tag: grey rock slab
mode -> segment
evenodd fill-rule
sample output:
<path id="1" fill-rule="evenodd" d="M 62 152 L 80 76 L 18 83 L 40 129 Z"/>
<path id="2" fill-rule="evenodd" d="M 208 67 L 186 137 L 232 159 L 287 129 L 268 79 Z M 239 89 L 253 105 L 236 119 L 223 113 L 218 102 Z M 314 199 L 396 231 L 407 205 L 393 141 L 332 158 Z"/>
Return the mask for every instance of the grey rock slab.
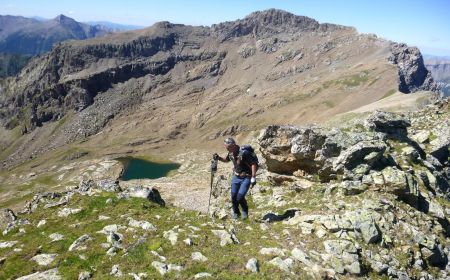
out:
<path id="1" fill-rule="evenodd" d="M 17 220 L 17 217 L 13 211 L 14 210 L 8 209 L 1 209 L 0 212 L 0 228 L 1 230 L 5 229 L 8 225 L 8 224 L 12 223 Z"/>
<path id="2" fill-rule="evenodd" d="M 353 253 L 356 254 L 357 250 L 353 242 L 346 240 L 327 240 L 323 242 L 325 249 L 326 252 L 333 255 L 342 255 L 343 252 Z"/>
<path id="3" fill-rule="evenodd" d="M 69 215 L 78 213 L 82 211 L 82 209 L 76 208 L 77 209 L 69 208 L 64 208 L 60 210 L 57 214 L 58 217 L 68 217 Z"/>
<path id="4" fill-rule="evenodd" d="M 282 249 L 276 248 L 261 248 L 260 252 L 259 253 L 263 255 L 283 256 L 285 256 L 285 255 Z"/>
<path id="5" fill-rule="evenodd" d="M 120 270 L 119 265 L 113 265 L 111 270 L 110 275 L 111 275 L 115 277 L 122 277 L 123 275 L 122 271 Z"/>
<path id="6" fill-rule="evenodd" d="M 40 254 L 31 258 L 31 260 L 35 261 L 38 265 L 42 266 L 46 266 L 52 263 L 58 255 L 59 254 Z"/>
<path id="7" fill-rule="evenodd" d="M 275 257 L 275 258 L 268 262 L 268 263 L 273 265 L 279 268 L 284 271 L 289 272 L 290 272 L 292 268 L 294 263 L 292 259 L 290 258 L 288 258 L 284 260 L 279 257 Z"/>
<path id="8" fill-rule="evenodd" d="M 15 280 L 60 280 L 63 278 L 59 275 L 57 267 L 56 268 L 41 272 L 37 272 L 29 275 L 18 278 Z"/>
<path id="9" fill-rule="evenodd" d="M 0 242 L 0 249 L 5 248 L 10 248 L 15 246 L 18 242 L 19 241 L 7 241 L 3 242 Z"/>
<path id="10" fill-rule="evenodd" d="M 168 264 L 168 271 L 178 271 L 178 272 L 184 269 L 183 268 L 183 267 L 179 265 L 173 264 Z"/>
<path id="11" fill-rule="evenodd" d="M 191 255 L 192 260 L 197 261 L 204 262 L 208 260 L 209 259 L 200 252 L 193 252 Z"/>
<path id="12" fill-rule="evenodd" d="M 100 180 L 98 183 L 97 181 L 97 187 L 102 190 L 108 192 L 120 192 L 121 190 L 120 186 L 119 186 L 117 181 L 113 180 L 109 180 L 108 179 L 104 180 Z"/>
<path id="13" fill-rule="evenodd" d="M 118 247 L 113 246 L 111 247 L 107 250 L 106 255 L 111 256 L 115 256 L 117 253 L 119 249 Z"/>
<path id="14" fill-rule="evenodd" d="M 194 275 L 194 279 L 198 279 L 208 277 L 212 277 L 212 274 L 205 272 L 200 272 L 202 273 L 198 273 Z"/>
<path id="15" fill-rule="evenodd" d="M 118 198 L 122 199 L 126 199 L 130 197 L 143 198 L 149 200 L 158 204 L 164 206 L 165 204 L 164 200 L 162 199 L 158 190 L 154 188 L 145 187 L 141 186 L 132 186 L 117 194 Z"/>
<path id="16" fill-rule="evenodd" d="M 175 245 L 177 242 L 178 237 L 178 233 L 172 230 L 168 230 L 170 231 L 166 231 L 163 233 L 163 237 L 167 239 L 171 242 L 172 245 Z"/>
<path id="17" fill-rule="evenodd" d="M 166 274 L 168 272 L 168 268 L 167 264 L 161 262 L 155 261 L 154 261 L 150 264 L 162 275 Z"/>
<path id="18" fill-rule="evenodd" d="M 256 258 L 252 258 L 250 259 L 249 259 L 245 266 L 247 270 L 251 271 L 251 272 L 255 273 L 259 272 L 259 267 L 258 260 Z"/>
<path id="19" fill-rule="evenodd" d="M 182 241 L 187 245 L 190 246 L 194 245 L 193 244 L 193 242 L 191 238 L 188 238 Z"/>
<path id="20" fill-rule="evenodd" d="M 51 242 L 54 242 L 62 240 L 64 237 L 64 235 L 57 233 L 51 233 L 53 234 L 49 235 L 49 237 L 51 240 Z"/>
<path id="21" fill-rule="evenodd" d="M 118 244 L 122 243 L 123 235 L 115 232 L 109 232 L 107 235 L 107 242 L 111 244 Z"/>
<path id="22" fill-rule="evenodd" d="M 92 275 L 92 273 L 87 271 L 82 271 L 84 272 L 80 272 L 78 278 L 78 280 L 87 280 L 91 279 Z"/>
<path id="23" fill-rule="evenodd" d="M 68 203 L 68 199 L 65 197 L 62 198 L 58 201 L 50 203 L 44 205 L 43 208 L 46 209 L 60 206 L 62 205 L 66 205 Z"/>
<path id="24" fill-rule="evenodd" d="M 79 238 L 72 243 L 68 250 L 70 251 L 79 250 L 85 250 L 86 248 L 86 247 L 82 245 L 87 241 L 91 239 L 90 235 L 86 234 L 79 237 Z"/>
<path id="25" fill-rule="evenodd" d="M 110 217 L 103 215 L 99 215 L 98 219 L 101 221 L 105 220 L 109 220 L 110 218 Z"/>
<path id="26" fill-rule="evenodd" d="M 148 274 L 146 273 L 137 273 L 139 274 L 133 273 L 128 273 L 129 276 L 133 277 L 134 280 L 143 280 L 148 278 Z"/>
<path id="27" fill-rule="evenodd" d="M 360 228 L 361 233 L 364 240 L 367 244 L 374 243 L 378 242 L 380 240 L 381 236 L 381 235 L 374 221 L 365 221 L 361 223 Z"/>
<path id="28" fill-rule="evenodd" d="M 222 247 L 228 244 L 232 244 L 234 243 L 238 244 L 239 242 L 239 241 L 234 234 L 231 234 L 225 230 L 212 230 L 212 233 L 216 236 L 217 236 L 221 239 L 220 244 Z"/>
<path id="29" fill-rule="evenodd" d="M 133 220 L 135 219 L 128 217 L 129 226 L 134 227 L 141 228 L 147 231 L 153 231 L 157 230 L 155 226 L 149 222 L 147 221 L 141 221 Z"/>
<path id="30" fill-rule="evenodd" d="M 42 220 L 40 220 L 37 225 L 36 227 L 39 228 L 45 225 L 46 224 L 46 220 L 44 219 Z"/>
<path id="31" fill-rule="evenodd" d="M 304 222 L 302 222 L 298 224 L 298 226 L 303 234 L 308 235 L 313 233 L 315 229 L 315 226 L 313 224 Z"/>
<path id="32" fill-rule="evenodd" d="M 294 248 L 291 252 L 292 257 L 296 260 L 299 261 L 308 266 L 312 266 L 313 264 L 313 263 L 310 257 L 302 250 L 298 248 Z"/>
<path id="33" fill-rule="evenodd" d="M 353 262 L 353 263 L 346 265 L 345 266 L 345 270 L 350 274 L 356 275 L 360 275 L 361 273 L 361 266 L 359 262 Z"/>

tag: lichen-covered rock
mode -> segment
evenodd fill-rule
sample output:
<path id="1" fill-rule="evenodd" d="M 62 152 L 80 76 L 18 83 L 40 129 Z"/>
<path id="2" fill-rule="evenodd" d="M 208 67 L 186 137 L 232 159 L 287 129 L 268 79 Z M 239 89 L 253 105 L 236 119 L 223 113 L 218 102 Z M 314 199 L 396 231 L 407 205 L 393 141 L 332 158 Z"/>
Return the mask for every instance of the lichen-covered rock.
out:
<path id="1" fill-rule="evenodd" d="M 14 223 L 17 219 L 17 217 L 14 212 L 10 209 L 1 209 L 0 212 L 0 230 L 5 230 L 8 225 L 9 224 Z"/>
<path id="2" fill-rule="evenodd" d="M 62 278 L 59 274 L 57 267 L 49 270 L 41 272 L 37 272 L 29 275 L 20 277 L 15 280 L 35 280 L 39 279 L 52 280 L 61 280 Z"/>
<path id="3" fill-rule="evenodd" d="M 162 198 L 159 192 L 156 188 L 152 188 L 139 186 L 133 186 L 127 188 L 123 191 L 117 194 L 118 198 L 122 199 L 126 199 L 130 197 L 143 198 L 147 199 L 160 205 L 163 206 L 165 205 L 165 201 Z"/>
<path id="4" fill-rule="evenodd" d="M 442 163 L 448 161 L 450 156 L 450 121 L 448 120 L 445 122 L 439 123 L 432 129 L 435 139 L 431 141 L 429 146 L 430 154 L 436 158 Z"/>

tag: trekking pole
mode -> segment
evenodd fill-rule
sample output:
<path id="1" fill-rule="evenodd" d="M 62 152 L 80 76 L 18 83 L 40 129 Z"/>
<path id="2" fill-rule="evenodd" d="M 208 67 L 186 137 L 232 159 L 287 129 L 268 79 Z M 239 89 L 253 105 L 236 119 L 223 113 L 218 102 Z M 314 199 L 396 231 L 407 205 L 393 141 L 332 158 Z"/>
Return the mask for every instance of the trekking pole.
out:
<path id="1" fill-rule="evenodd" d="M 210 202 L 211 198 L 213 184 L 214 176 L 217 170 L 217 160 L 213 159 L 211 161 L 211 173 L 210 190 L 209 196 L 208 207 L 207 214 L 209 215 Z"/>

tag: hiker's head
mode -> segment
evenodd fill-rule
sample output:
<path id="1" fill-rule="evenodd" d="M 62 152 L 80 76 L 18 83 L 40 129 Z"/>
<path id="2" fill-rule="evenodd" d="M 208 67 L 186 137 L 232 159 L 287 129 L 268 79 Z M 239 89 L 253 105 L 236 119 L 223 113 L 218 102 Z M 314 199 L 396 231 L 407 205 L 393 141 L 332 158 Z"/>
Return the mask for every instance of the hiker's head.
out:
<path id="1" fill-rule="evenodd" d="M 227 150 L 229 151 L 233 151 L 237 149 L 237 147 L 236 143 L 234 139 L 230 137 L 229 137 L 224 140 L 224 144 Z"/>

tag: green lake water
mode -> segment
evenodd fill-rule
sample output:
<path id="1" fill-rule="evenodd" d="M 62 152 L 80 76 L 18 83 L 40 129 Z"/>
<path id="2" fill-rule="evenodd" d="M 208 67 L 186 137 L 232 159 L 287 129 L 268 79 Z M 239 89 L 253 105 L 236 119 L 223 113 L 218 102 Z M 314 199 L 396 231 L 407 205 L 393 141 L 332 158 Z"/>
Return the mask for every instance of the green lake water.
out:
<path id="1" fill-rule="evenodd" d="M 163 177 L 167 176 L 169 172 L 178 169 L 181 165 L 174 163 L 157 163 L 135 158 L 127 157 L 117 159 L 122 163 L 124 167 L 124 171 L 121 177 L 121 179 L 125 181 L 135 179 L 154 179 Z"/>

